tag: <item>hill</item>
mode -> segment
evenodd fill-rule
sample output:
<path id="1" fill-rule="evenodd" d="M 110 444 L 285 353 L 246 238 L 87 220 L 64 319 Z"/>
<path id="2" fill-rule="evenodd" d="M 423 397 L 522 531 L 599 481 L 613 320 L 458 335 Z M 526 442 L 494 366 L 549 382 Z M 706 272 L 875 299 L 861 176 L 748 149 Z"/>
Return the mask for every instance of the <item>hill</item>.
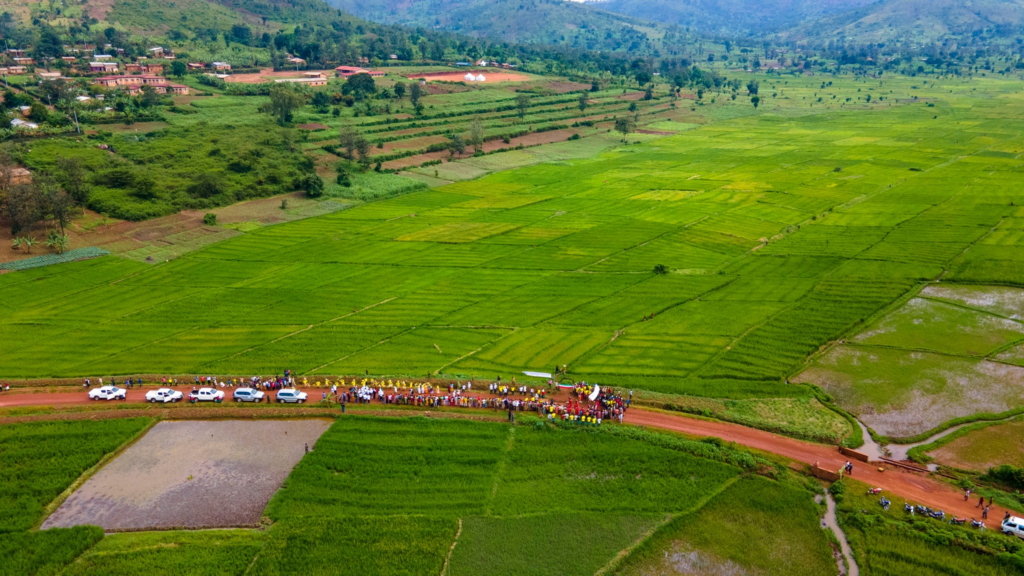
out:
<path id="1" fill-rule="evenodd" d="M 692 28 L 700 32 L 727 35 L 755 35 L 788 29 L 801 23 L 872 4 L 876 0 L 770 0 L 763 2 L 753 2 L 745 0 L 586 0 L 586 5 L 660 24 L 676 24 Z"/>
<path id="2" fill-rule="evenodd" d="M 951 36 L 972 37 L 974 41 L 1006 38 L 1016 33 L 1024 24 L 1024 0 L 884 0 L 876 3 L 804 23 L 780 35 L 791 40 L 826 41 L 834 40 L 861 43 L 885 43 L 896 42 L 916 44 L 928 43 Z"/>
<path id="3" fill-rule="evenodd" d="M 406 0 L 327 0 L 331 5 L 361 17 L 377 22 L 442 29 L 477 37 L 485 37 L 520 43 L 555 44 L 594 50 L 621 50 L 650 52 L 663 33 L 650 24 L 630 17 L 593 8 L 587 5 L 559 0 L 425 0 L 413 2 Z"/>

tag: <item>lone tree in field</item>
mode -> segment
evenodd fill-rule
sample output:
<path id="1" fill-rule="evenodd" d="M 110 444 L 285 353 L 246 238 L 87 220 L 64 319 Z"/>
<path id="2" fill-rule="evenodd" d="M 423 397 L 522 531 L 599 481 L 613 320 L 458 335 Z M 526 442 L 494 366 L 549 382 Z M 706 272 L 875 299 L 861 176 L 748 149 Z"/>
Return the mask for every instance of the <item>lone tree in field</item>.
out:
<path id="1" fill-rule="evenodd" d="M 460 155 L 464 153 L 465 149 L 465 143 L 462 138 L 458 134 L 449 136 L 450 140 L 448 144 L 448 150 L 451 158 L 458 154 Z"/>
<path id="2" fill-rule="evenodd" d="M 419 106 L 419 102 L 422 94 L 421 87 L 420 83 L 414 83 L 410 86 L 409 93 L 410 103 L 415 107 Z"/>
<path id="3" fill-rule="evenodd" d="M 348 78 L 345 84 L 342 88 L 342 93 L 345 95 L 352 94 L 357 101 L 361 101 L 370 95 L 376 92 L 376 87 L 373 79 L 368 73 L 358 73 Z"/>
<path id="4" fill-rule="evenodd" d="M 588 106 L 588 96 L 586 92 L 581 93 L 578 99 L 578 105 L 580 112 L 584 112 Z"/>
<path id="5" fill-rule="evenodd" d="M 294 111 L 304 105 L 305 99 L 303 95 L 284 85 L 279 85 L 270 89 L 270 101 L 264 104 L 260 108 L 261 112 L 267 113 L 275 117 L 279 125 L 283 126 L 292 121 Z"/>
<path id="6" fill-rule="evenodd" d="M 760 97 L 756 95 L 752 97 L 751 96 L 751 101 L 755 109 L 759 106 L 760 101 Z"/>
<path id="7" fill-rule="evenodd" d="M 746 87 L 750 95 L 757 95 L 759 90 L 759 82 L 756 80 L 751 80 L 747 83 Z"/>
<path id="8" fill-rule="evenodd" d="M 185 63 L 179 60 L 176 60 L 171 63 L 171 74 L 176 77 L 179 78 L 183 77 L 187 72 L 187 67 Z"/>
<path id="9" fill-rule="evenodd" d="M 623 142 L 626 142 L 626 136 L 630 133 L 634 132 L 636 125 L 634 119 L 630 117 L 616 118 L 615 125 L 615 130 L 623 135 Z"/>
<path id="10" fill-rule="evenodd" d="M 669 269 L 666 265 L 662 264 L 657 264 L 659 265 L 654 266 L 653 271 L 656 274 L 660 275 L 664 275 L 669 273 Z"/>
<path id="11" fill-rule="evenodd" d="M 518 94 L 515 99 L 515 103 L 518 113 L 520 120 L 523 120 L 530 105 L 530 99 L 529 95 L 525 94 Z"/>
<path id="12" fill-rule="evenodd" d="M 481 121 L 477 116 L 472 122 L 470 126 L 469 137 L 469 142 L 474 148 L 474 153 L 482 153 L 484 138 L 484 129 Z"/>
<path id="13" fill-rule="evenodd" d="M 394 92 L 396 99 L 400 100 L 404 97 L 406 92 L 406 88 L 405 84 L 401 82 L 397 82 L 394 86 Z"/>

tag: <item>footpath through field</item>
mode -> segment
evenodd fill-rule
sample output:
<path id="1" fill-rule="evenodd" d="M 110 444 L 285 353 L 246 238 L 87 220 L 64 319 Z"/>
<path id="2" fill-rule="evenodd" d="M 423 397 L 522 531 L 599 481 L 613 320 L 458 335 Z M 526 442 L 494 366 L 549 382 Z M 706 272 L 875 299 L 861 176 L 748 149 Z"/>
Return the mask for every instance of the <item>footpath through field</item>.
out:
<path id="1" fill-rule="evenodd" d="M 698 436 L 711 436 L 751 448 L 780 455 L 789 459 L 811 465 L 817 464 L 826 469 L 839 470 L 849 459 L 839 453 L 837 447 L 807 442 L 736 424 L 676 415 L 634 407 L 626 412 L 625 422 L 634 425 L 656 428 Z M 914 504 L 920 504 L 945 511 L 950 516 L 981 519 L 981 509 L 976 507 L 977 497 L 964 501 L 962 492 L 941 482 L 917 473 L 887 468 L 885 472 L 879 472 L 877 464 L 854 462 L 854 471 L 851 478 L 895 494 Z M 71 392 L 0 393 L 0 407 L 91 404 L 84 390 Z M 994 504 L 990 509 L 986 524 L 991 529 L 997 528 L 1007 510 Z M 156 388 L 148 386 L 128 391 L 127 402 L 145 402 L 145 393 Z M 316 396 L 327 389 L 310 388 L 309 404 L 313 405 L 321 399 Z M 469 396 L 492 397 L 489 393 L 473 391 Z M 190 385 L 173 387 L 187 394 L 191 389 Z"/>

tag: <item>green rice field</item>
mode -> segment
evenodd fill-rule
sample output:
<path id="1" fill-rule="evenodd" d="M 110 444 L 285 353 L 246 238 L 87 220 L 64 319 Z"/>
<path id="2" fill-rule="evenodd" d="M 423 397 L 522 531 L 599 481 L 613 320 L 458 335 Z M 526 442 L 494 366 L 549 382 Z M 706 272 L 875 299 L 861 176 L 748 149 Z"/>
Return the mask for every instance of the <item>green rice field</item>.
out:
<path id="1" fill-rule="evenodd" d="M 645 559 L 666 540 L 684 538 L 693 548 L 755 570 L 767 567 L 759 551 L 746 555 L 733 553 L 755 525 L 764 531 L 781 521 L 789 528 L 788 536 L 763 542 L 769 549 L 798 538 L 808 540 L 799 557 L 811 567 L 799 574 L 836 574 L 835 565 L 816 519 L 813 492 L 793 479 L 772 480 L 748 475 L 754 470 L 777 475 L 781 472 L 765 459 L 715 443 L 631 429 L 558 427 L 524 415 L 520 425 L 422 417 L 397 418 L 346 416 L 338 418 L 295 468 L 265 510 L 263 529 L 104 533 L 92 527 L 27 531 L 28 525 L 6 515 L 1 517 L 0 574 L 128 575 L 142 573 L 216 575 L 269 574 L 454 574 L 584 575 L 618 568 L 631 550 L 654 534 L 659 538 L 643 547 Z M 148 421 L 129 419 L 92 422 L 54 422 L 5 425 L 8 437 L 49 439 L 46 454 L 28 453 L 18 460 L 20 470 L 37 474 L 61 456 L 74 465 L 75 444 L 50 438 L 55 432 L 105 434 L 115 448 Z M 709 518 L 724 537 L 715 542 L 706 538 Z M 65 489 L 82 470 L 68 468 L 70 476 L 55 489 Z M 4 493 L 25 491 L 17 482 L 4 481 Z M 48 505 L 53 490 L 38 500 Z M 759 512 L 752 507 L 775 502 Z"/>

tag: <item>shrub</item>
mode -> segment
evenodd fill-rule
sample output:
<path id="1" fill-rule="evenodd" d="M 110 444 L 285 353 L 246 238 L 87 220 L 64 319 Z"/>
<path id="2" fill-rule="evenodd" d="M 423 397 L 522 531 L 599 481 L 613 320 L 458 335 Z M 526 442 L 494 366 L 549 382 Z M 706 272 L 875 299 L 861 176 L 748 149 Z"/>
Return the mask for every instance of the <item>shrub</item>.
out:
<path id="1" fill-rule="evenodd" d="M 217 218 L 216 214 L 212 213 L 208 213 L 204 215 L 203 220 L 204 224 L 208 226 L 213 226 L 217 224 Z"/>

